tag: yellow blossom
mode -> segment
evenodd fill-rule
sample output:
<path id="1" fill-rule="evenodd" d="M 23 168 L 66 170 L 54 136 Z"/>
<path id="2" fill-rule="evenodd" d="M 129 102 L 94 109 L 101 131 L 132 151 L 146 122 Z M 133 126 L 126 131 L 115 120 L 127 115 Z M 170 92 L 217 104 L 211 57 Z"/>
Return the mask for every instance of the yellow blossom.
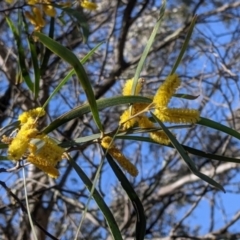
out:
<path id="1" fill-rule="evenodd" d="M 90 10 L 96 10 L 97 8 L 97 4 L 96 4 L 92 2 L 90 2 L 86 0 L 80 0 L 80 5 L 84 8 Z"/>
<path id="2" fill-rule="evenodd" d="M 138 126 L 142 128 L 153 128 L 154 126 L 153 122 L 152 122 L 145 116 L 141 116 L 140 118 L 139 116 Z"/>
<path id="3" fill-rule="evenodd" d="M 109 154 L 118 162 L 120 166 L 124 169 L 130 174 L 133 176 L 137 176 L 138 175 L 138 171 L 136 167 L 119 151 L 112 142 L 112 138 L 110 136 L 106 136 L 101 140 L 101 144 L 103 148 L 107 149 Z"/>
<path id="4" fill-rule="evenodd" d="M 132 95 L 131 93 L 133 84 L 134 78 L 127 80 L 125 84 L 124 85 L 122 92 L 122 95 L 125 96 Z M 138 95 L 141 90 L 143 82 L 142 78 L 141 80 L 140 78 L 137 83 L 135 94 L 136 95 Z"/>
<path id="5" fill-rule="evenodd" d="M 31 145 L 30 149 L 30 153 L 40 158 L 45 159 L 48 163 L 49 164 L 55 166 L 57 162 L 61 160 L 61 157 L 64 151 L 64 149 L 63 149 L 57 145 L 55 141 L 46 135 L 42 135 L 38 137 L 40 138 L 36 138 L 34 139 L 39 139 L 42 141 L 43 141 L 42 147 L 40 149 L 36 149 L 34 143 L 31 142 L 30 145 Z"/>
<path id="6" fill-rule="evenodd" d="M 5 2 L 7 2 L 9 4 L 13 3 L 13 0 L 5 0 Z"/>
<path id="7" fill-rule="evenodd" d="M 38 148 L 33 144 L 35 143 L 30 142 L 30 146 L 29 149 L 30 153 L 28 157 L 27 158 L 28 161 L 34 164 L 34 165 L 42 170 L 48 174 L 52 177 L 56 177 L 60 174 L 58 174 L 58 170 L 54 168 L 58 162 L 62 159 L 62 156 L 64 152 L 64 149 L 63 149 L 57 145 L 55 141 L 54 141 L 46 135 L 42 135 L 39 139 L 40 141 L 44 141 L 40 149 L 36 149 Z M 36 140 L 36 139 L 37 138 L 33 139 Z"/>
<path id="8" fill-rule="evenodd" d="M 20 159 L 26 152 L 28 147 L 29 141 L 33 138 L 38 134 L 38 130 L 36 128 L 36 124 L 37 124 L 33 118 L 29 118 L 21 127 L 16 136 L 11 142 L 8 149 L 8 158 L 14 160 L 20 160 Z"/>
<path id="9" fill-rule="evenodd" d="M 34 5 L 38 3 L 40 1 L 36 0 L 27 0 L 27 4 L 32 5 Z"/>
<path id="10" fill-rule="evenodd" d="M 162 131 L 154 131 L 156 132 L 152 132 L 151 131 L 150 136 L 154 141 L 159 143 L 162 144 L 166 144 L 166 145 L 170 143 L 170 141 L 167 135 Z"/>
<path id="11" fill-rule="evenodd" d="M 174 108 L 168 108 L 167 105 L 170 100 L 170 99 L 175 92 L 177 88 L 180 84 L 180 80 L 176 74 L 175 74 L 168 76 L 164 83 L 160 86 L 153 100 L 155 110 L 154 114 L 162 121 L 164 122 L 177 123 L 196 123 L 199 119 L 199 113 L 197 110 L 193 109 L 182 108 L 178 109 Z"/>
<path id="12" fill-rule="evenodd" d="M 143 114 L 136 115 L 138 116 L 134 117 L 131 117 L 139 113 L 145 109 L 149 104 L 139 103 L 135 103 L 137 104 L 134 104 L 126 110 L 124 111 L 120 117 L 119 125 L 122 125 L 122 129 L 126 130 L 134 126 L 136 122 L 140 121 L 139 120 L 138 117 Z M 131 95 L 132 88 L 133 84 L 134 78 L 133 78 L 126 81 L 122 91 L 122 95 L 125 96 Z M 143 79 L 140 78 L 137 83 L 136 90 L 135 94 L 138 95 L 141 90 L 143 82 Z"/>
<path id="13" fill-rule="evenodd" d="M 143 115 L 143 113 L 140 114 L 135 117 L 131 117 L 139 113 L 145 109 L 146 109 L 149 104 L 141 103 L 137 103 L 132 105 L 132 115 L 129 108 L 123 112 L 120 118 L 119 124 L 122 125 L 122 129 L 126 130 L 134 126 L 135 124 L 135 123 L 139 122 L 139 117 Z"/>
<path id="14" fill-rule="evenodd" d="M 25 12 L 25 16 L 28 18 L 31 23 L 31 24 L 35 26 L 35 31 L 39 31 L 44 27 L 46 23 L 44 19 L 44 14 L 49 15 L 47 16 L 53 17 L 56 15 L 56 11 L 54 7 L 51 4 L 52 1 L 50 0 L 27 0 L 27 2 L 30 6 L 31 5 L 36 7 L 32 7 L 33 14 L 28 11 Z M 36 6 L 37 4 L 37 8 Z"/>
<path id="15" fill-rule="evenodd" d="M 137 121 L 137 117 L 133 118 L 131 118 L 130 110 L 128 109 L 124 111 L 120 117 L 119 125 L 122 125 L 122 129 L 125 130 L 126 130 L 133 127 Z"/>
<path id="16" fill-rule="evenodd" d="M 113 149 L 109 149 L 109 153 L 115 160 L 116 158 L 116 160 L 122 168 L 126 170 L 129 174 L 135 177 L 138 175 L 138 171 L 136 167 L 116 148 L 111 148 Z"/>
<path id="17" fill-rule="evenodd" d="M 113 141 L 112 137 L 108 136 L 105 136 L 101 141 L 101 146 L 106 149 L 109 149 L 115 146 L 113 146 Z"/>
<path id="18" fill-rule="evenodd" d="M 179 123 L 195 123 L 200 119 L 199 112 L 198 110 L 192 109 L 186 109 L 182 108 L 178 109 L 174 108 L 176 109 L 156 109 L 154 113 L 160 120 L 164 122 Z"/>
<path id="19" fill-rule="evenodd" d="M 8 151 L 8 158 L 11 160 L 20 160 L 20 158 L 24 155 L 27 150 L 29 141 L 28 140 L 27 138 L 15 137 L 17 138 L 14 138 L 9 146 Z"/>
<path id="20" fill-rule="evenodd" d="M 172 96 L 180 85 L 180 80 L 176 74 L 175 74 L 168 76 L 164 83 L 160 86 L 156 93 L 154 97 L 153 102 L 156 106 L 157 107 L 166 107 Z"/>
<path id="21" fill-rule="evenodd" d="M 154 132 L 150 132 L 150 136 L 154 141 L 159 143 L 162 144 L 169 144 L 170 142 L 170 141 L 167 135 L 162 131 L 156 131 Z M 152 122 L 145 116 L 141 116 L 139 119 L 138 123 L 139 127 L 144 128 L 154 128 L 154 126 L 153 122 Z"/>
<path id="22" fill-rule="evenodd" d="M 46 4 L 43 5 L 43 10 L 45 13 L 47 15 L 51 17 L 55 17 L 56 13 L 56 10 L 55 9 L 52 5 Z"/>
<path id="23" fill-rule="evenodd" d="M 65 150 L 58 146 L 56 142 L 44 134 L 40 134 L 37 128 L 37 119 L 45 115 L 45 112 L 43 108 L 37 108 L 23 113 L 18 118 L 21 123 L 20 129 L 16 135 L 9 143 L 8 154 L 8 158 L 14 160 L 19 160 L 23 157 L 26 157 L 28 161 L 32 163 L 37 167 L 48 174 L 51 177 L 55 178 L 59 175 L 58 171 L 55 167 L 57 163 L 61 160 Z M 42 143 L 37 146 L 36 141 Z"/>
<path id="24" fill-rule="evenodd" d="M 196 123 L 200 118 L 198 110 L 192 109 L 183 108 L 177 109 L 172 109 L 167 106 L 171 98 L 176 91 L 176 90 L 180 85 L 180 80 L 176 74 L 174 74 L 167 77 L 163 84 L 158 89 L 151 105 L 138 103 L 132 105 L 132 112 L 128 109 L 124 111 L 120 117 L 119 123 L 122 127 L 123 130 L 127 130 L 137 124 L 140 128 L 154 128 L 154 124 L 145 116 L 144 117 L 144 112 L 148 110 L 148 108 L 156 108 L 154 113 L 162 122 L 179 123 Z M 150 137 L 155 141 L 159 143 L 166 144 L 170 143 L 168 136 L 162 131 L 156 131 L 150 133 Z M 122 91 L 123 95 L 131 95 L 131 91 L 133 79 L 129 79 L 125 84 Z M 141 89 L 141 84 L 137 86 L 137 95 Z"/>
<path id="25" fill-rule="evenodd" d="M 23 112 L 23 113 L 19 115 L 18 119 L 22 124 L 27 122 L 29 119 L 30 118 L 37 119 L 35 118 L 41 117 L 45 115 L 45 111 L 42 107 L 38 107 L 38 108 L 33 109 L 26 112 Z"/>
<path id="26" fill-rule="evenodd" d="M 45 20 L 43 18 L 42 13 L 39 8 L 34 7 L 33 10 L 33 14 L 32 14 L 28 11 L 25 12 L 25 16 L 28 18 L 31 23 L 31 24 L 35 26 L 35 30 L 38 31 L 40 31 L 45 25 Z"/>
<path id="27" fill-rule="evenodd" d="M 32 162 L 31 159 L 28 159 L 28 161 L 32 163 L 38 168 L 44 172 L 48 174 L 49 177 L 56 178 L 59 176 L 59 172 L 55 167 L 47 165 L 48 166 L 40 165 L 42 164 L 37 164 L 35 159 L 32 159 Z"/>

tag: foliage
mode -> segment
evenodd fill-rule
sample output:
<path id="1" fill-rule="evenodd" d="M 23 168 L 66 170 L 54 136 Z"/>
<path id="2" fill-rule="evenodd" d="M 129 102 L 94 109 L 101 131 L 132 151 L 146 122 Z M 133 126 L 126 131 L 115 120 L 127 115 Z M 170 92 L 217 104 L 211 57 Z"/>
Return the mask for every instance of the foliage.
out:
<path id="1" fill-rule="evenodd" d="M 229 11 L 239 14 L 240 2 L 229 3 L 219 7 L 216 0 L 211 2 L 217 9 L 209 11 L 200 0 L 198 4 L 193 1 L 165 1 L 159 6 L 157 1 L 146 1 L 113 2 L 109 1 L 93 2 L 83 0 L 72 2 L 27 0 L 23 1 L 6 1 L 1 3 L 2 25 L 7 37 L 1 36 L 3 48 L 0 60 L 4 76 L 0 109 L 1 131 L 1 173 L 8 181 L 0 181 L 2 191 L 9 196 L 2 200 L 2 212 L 5 216 L 1 223 L 1 234 L 8 239 L 44 239 L 48 236 L 52 239 L 125 239 L 129 237 L 140 239 L 159 237 L 178 238 L 196 236 L 200 238 L 213 235 L 235 237 L 239 232 L 229 230 L 240 218 L 239 214 L 233 215 L 221 229 L 214 226 L 214 216 L 206 233 L 184 223 L 205 197 L 211 200 L 211 210 L 214 215 L 217 196 L 222 193 L 238 192 L 234 186 L 234 180 L 240 161 L 238 157 L 240 134 L 234 128 L 237 122 L 233 110 L 235 102 L 231 81 L 237 86 L 236 78 L 237 62 L 231 63 L 236 43 L 232 32 L 232 40 L 225 40 L 219 48 L 212 42 L 211 49 L 203 48 L 209 40 L 198 25 Z M 199 72 L 198 67 L 205 65 L 200 59 L 201 54 L 212 64 Z M 203 84 L 197 89 L 203 89 L 203 94 L 196 93 L 197 84 Z M 194 15 L 202 6 L 204 13 Z M 228 24 L 220 16 L 219 23 Z M 23 175 L 19 176 L 18 169 L 23 169 Z M 232 48 L 227 49 L 228 42 L 232 42 Z M 184 93 L 177 89 L 184 86 Z M 222 78 L 228 85 L 223 87 Z M 219 95 L 224 101 L 220 105 Z M 118 79 L 125 79 L 122 85 Z M 25 216 L 19 215 L 21 209 Z M 17 219 L 18 227 L 13 224 Z M 186 212 L 182 217 L 181 210 Z"/>

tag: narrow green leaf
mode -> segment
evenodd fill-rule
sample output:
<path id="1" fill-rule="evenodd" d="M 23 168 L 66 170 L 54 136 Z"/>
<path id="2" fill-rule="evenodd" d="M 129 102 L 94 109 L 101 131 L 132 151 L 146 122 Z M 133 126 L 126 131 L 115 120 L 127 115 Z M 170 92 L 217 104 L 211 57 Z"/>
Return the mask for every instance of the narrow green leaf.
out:
<path id="1" fill-rule="evenodd" d="M 203 180 L 207 182 L 217 188 L 225 192 L 224 188 L 218 183 L 209 177 L 199 172 L 196 167 L 194 163 L 190 158 L 187 153 L 181 145 L 172 134 L 164 124 L 151 112 L 150 112 L 156 122 L 158 122 L 161 127 L 166 134 L 169 138 L 172 144 L 179 153 L 180 155 L 187 165 L 192 172 L 194 174 Z"/>
<path id="2" fill-rule="evenodd" d="M 84 68 L 77 58 L 75 54 L 74 54 L 68 49 L 57 42 L 53 40 L 47 36 L 39 32 L 35 32 L 35 36 L 37 36 L 40 41 L 52 51 L 57 55 L 67 62 L 73 67 L 80 82 L 86 94 L 91 110 L 94 119 L 96 124 L 100 131 L 104 130 L 103 129 L 100 119 L 99 114 L 97 107 L 96 101 L 92 87 Z"/>
<path id="3" fill-rule="evenodd" d="M 74 69 L 70 70 L 69 72 L 65 77 L 54 90 L 46 101 L 43 106 L 44 109 L 50 101 L 56 94 L 56 93 L 60 91 L 60 90 L 70 78 L 74 73 L 75 75 L 75 73 Z M 80 61 L 82 65 L 83 64 L 86 63 L 86 62 L 93 54 L 98 48 L 98 47 L 102 45 L 103 42 L 100 43 L 95 47 Z"/>
<path id="4" fill-rule="evenodd" d="M 138 80 L 144 64 L 148 54 L 151 48 L 157 33 L 160 27 L 164 16 L 166 5 L 166 0 L 163 0 L 162 3 L 162 7 L 161 5 L 160 11 L 159 18 L 151 34 L 149 39 L 148 40 L 147 44 L 143 52 L 139 62 L 134 76 L 134 80 L 131 93 L 133 94 L 131 95 L 135 95 L 135 92 Z"/>
<path id="5" fill-rule="evenodd" d="M 108 107 L 131 103 L 151 103 L 152 101 L 153 100 L 145 97 L 137 96 L 117 96 L 119 97 L 115 97 L 104 99 L 100 99 L 96 101 L 98 110 L 104 109 Z M 73 119 L 84 115 L 85 114 L 90 112 L 90 108 L 89 104 L 86 104 L 79 106 L 70 111 L 56 119 L 49 125 L 45 128 L 43 129 L 43 133 L 47 134 L 65 123 Z"/>
<path id="6" fill-rule="evenodd" d="M 27 37 L 27 41 L 30 51 L 31 56 L 31 60 L 34 72 L 33 90 L 33 92 L 34 98 L 37 99 L 38 97 L 39 92 L 40 76 L 40 68 L 39 68 L 37 52 L 36 48 L 36 44 L 33 39 L 32 36 L 28 35 Z M 22 16 L 22 25 L 24 26 L 24 30 L 27 34 L 29 31 L 29 25 L 26 20 L 24 13 Z M 21 28 L 21 26 L 19 22 L 19 31 L 23 30 Z"/>
<path id="7" fill-rule="evenodd" d="M 200 125 L 212 128 L 213 129 L 215 129 L 225 133 L 236 138 L 240 140 L 240 133 L 231 128 L 228 127 L 212 120 L 205 118 L 201 117 L 200 119 L 201 120 L 196 123 L 199 125 Z"/>
<path id="8" fill-rule="evenodd" d="M 44 74 L 47 69 L 48 63 L 49 60 L 51 55 L 51 51 L 47 48 L 46 47 L 45 52 L 43 56 L 41 65 L 40 69 L 41 75 L 45 75 Z M 53 17 L 51 17 L 50 23 L 48 36 L 53 39 L 54 38 L 55 22 L 55 18 Z"/>
<path id="9" fill-rule="evenodd" d="M 114 240 L 122 240 L 121 232 L 120 231 L 114 217 L 112 213 L 106 204 L 104 200 L 96 189 L 94 189 L 92 195 L 93 198 L 96 202 L 99 208 L 102 212 L 106 220 Z M 84 172 L 76 163 L 73 159 L 69 157 L 69 161 L 72 166 L 75 170 L 76 172 L 90 192 L 91 192 L 92 188 L 92 183 L 88 177 Z"/>
<path id="10" fill-rule="evenodd" d="M 101 136 L 100 132 L 96 134 L 93 134 L 89 136 L 85 136 L 83 137 L 77 138 L 71 141 L 67 141 L 60 144 L 61 147 L 65 148 L 72 147 L 83 144 L 83 143 L 90 142 L 94 140 L 99 139 Z M 115 136 L 113 137 L 119 138 L 124 137 L 122 138 L 123 140 L 125 136 L 126 138 L 127 139 L 131 139 L 132 135 L 128 136 L 126 136 L 126 134 L 143 133 L 150 132 L 154 130 L 158 130 L 161 128 L 157 129 L 158 128 L 150 129 L 145 129 L 135 128 L 137 129 L 133 129 L 126 131 L 128 132 L 121 132 L 116 135 L 116 131 L 105 133 L 106 135 Z M 186 127 L 190 127 L 192 126 L 183 125 L 181 126 L 173 126 L 170 128 L 174 129 Z M 153 140 L 150 141 L 153 142 Z M 240 163 L 240 158 L 239 161 Z M 148 139 L 150 139 L 149 137 Z M 130 138 L 127 138 L 128 137 Z"/>
<path id="11" fill-rule="evenodd" d="M 198 98 L 199 96 L 200 95 L 195 96 L 193 95 L 185 94 L 177 93 L 179 94 L 174 94 L 173 97 L 180 98 L 182 98 L 190 100 L 194 100 Z"/>
<path id="12" fill-rule="evenodd" d="M 177 60 L 176 58 L 176 62 L 175 62 L 171 72 L 170 75 L 174 74 L 177 68 L 181 62 L 183 56 L 187 48 L 189 42 L 191 38 L 192 33 L 197 19 L 197 16 L 195 15 L 192 20 L 187 34 L 186 38 L 179 54 Z"/>
<path id="13" fill-rule="evenodd" d="M 21 38 L 19 34 L 17 29 L 15 27 L 12 21 L 7 17 L 6 16 L 6 20 L 14 36 L 16 42 L 18 55 L 19 65 L 21 70 L 22 78 L 25 80 L 26 84 L 31 91 L 33 92 L 33 84 L 30 77 L 28 70 L 25 63 L 26 58 L 24 53 L 25 51 L 24 47 L 23 47 L 21 42 Z"/>
<path id="14" fill-rule="evenodd" d="M 123 188 L 127 194 L 132 203 L 133 206 L 136 212 L 137 219 L 136 224 L 136 234 L 135 239 L 139 240 L 143 240 L 145 235 L 146 227 L 146 220 L 143 206 L 138 196 L 134 190 L 130 183 L 123 172 L 122 171 L 117 164 L 108 153 L 107 153 L 106 157 L 108 161 L 108 162 L 118 179 L 120 181 Z"/>
<path id="15" fill-rule="evenodd" d="M 210 158 L 208 159 L 216 160 L 224 162 L 227 162 L 240 163 L 240 159 L 236 158 L 232 158 L 230 157 L 213 154 L 207 153 L 197 149 L 189 147 L 185 145 L 181 145 L 187 153 L 188 153 L 205 158 Z M 160 144 L 151 139 L 152 138 L 139 136 L 134 135 L 130 135 L 128 136 L 119 134 L 119 135 L 116 136 L 116 139 L 130 140 L 137 141 L 152 143 L 169 147 L 173 148 L 175 147 L 171 144 L 167 145 L 163 144 Z"/>
<path id="16" fill-rule="evenodd" d="M 98 139 L 102 136 L 101 135 L 100 133 L 96 134 L 91 134 L 93 135 L 78 138 L 71 141 L 67 141 L 60 144 L 58 145 L 64 148 L 66 148 L 76 146 L 80 144 L 92 141 L 96 139 Z"/>
<path id="17" fill-rule="evenodd" d="M 30 36 L 27 38 L 31 54 L 31 60 L 33 65 L 34 73 L 34 88 L 33 90 L 34 94 L 34 98 L 37 99 L 39 91 L 40 77 L 40 71 L 38 63 L 38 59 L 35 46 L 35 42 L 33 40 L 31 36 Z"/>
<path id="18" fill-rule="evenodd" d="M 17 121 L 13 122 L 0 129 L 0 137 L 2 137 L 4 135 L 8 136 L 9 135 L 16 129 L 19 127 L 20 123 L 20 121 Z"/>

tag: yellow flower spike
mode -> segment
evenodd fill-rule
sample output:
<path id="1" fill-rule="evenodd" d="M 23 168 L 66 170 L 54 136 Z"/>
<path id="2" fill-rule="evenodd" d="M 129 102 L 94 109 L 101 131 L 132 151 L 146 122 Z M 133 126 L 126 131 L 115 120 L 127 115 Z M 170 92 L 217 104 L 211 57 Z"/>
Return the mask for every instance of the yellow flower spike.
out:
<path id="1" fill-rule="evenodd" d="M 26 138 L 28 141 L 32 138 L 34 138 L 38 135 L 39 131 L 35 128 L 31 129 L 20 129 L 20 131 L 18 133 L 16 137 L 17 138 L 21 137 L 22 138 Z"/>
<path id="2" fill-rule="evenodd" d="M 86 9 L 91 10 L 96 10 L 97 8 L 97 4 L 96 4 L 92 2 L 90 2 L 86 0 L 81 0 L 80 3 L 81 6 Z"/>
<path id="3" fill-rule="evenodd" d="M 27 122 L 28 120 L 29 122 L 29 118 L 33 118 L 35 119 L 39 117 L 41 117 L 45 115 L 45 111 L 42 107 L 38 107 L 38 108 L 33 109 L 22 113 L 22 114 L 19 115 L 18 119 L 22 124 Z"/>
<path id="4" fill-rule="evenodd" d="M 37 123 L 36 123 L 34 119 L 30 118 L 29 118 L 26 123 L 24 123 L 18 132 L 16 136 L 11 142 L 8 149 L 8 158 L 12 160 L 18 160 L 24 155 L 27 150 L 28 146 L 30 140 L 38 135 L 39 131 L 36 128 Z"/>
<path id="5" fill-rule="evenodd" d="M 35 19 L 36 23 L 35 25 L 40 27 L 41 28 L 45 26 L 45 20 L 43 19 L 43 15 L 42 11 L 39 10 L 41 9 L 34 7 L 33 10 L 34 16 L 35 14 Z"/>
<path id="6" fill-rule="evenodd" d="M 133 116 L 139 113 L 145 109 L 146 109 L 149 104 L 139 103 L 132 105 L 132 116 L 129 108 L 123 112 L 121 116 L 120 117 L 119 125 L 122 125 L 122 127 L 125 131 L 126 130 L 132 127 L 138 122 L 139 122 L 139 117 L 143 115 L 143 113 L 140 114 L 135 117 Z"/>
<path id="7" fill-rule="evenodd" d="M 180 80 L 176 74 L 175 74 L 168 76 L 164 83 L 161 85 L 157 91 L 156 95 L 154 96 L 153 103 L 154 103 L 156 107 L 166 107 L 172 96 L 176 91 L 176 90 L 180 85 L 181 84 Z"/>
<path id="8" fill-rule="evenodd" d="M 139 120 L 138 123 L 139 127 L 144 128 L 153 128 L 154 126 L 153 122 L 151 122 L 146 116 L 142 116 L 137 120 Z"/>
<path id="9" fill-rule="evenodd" d="M 108 149 L 110 150 L 108 151 L 111 156 L 118 162 L 120 166 L 124 169 L 131 175 L 134 177 L 136 177 L 138 175 L 138 171 L 136 167 L 116 148 L 110 148 L 112 149 Z"/>
<path id="10" fill-rule="evenodd" d="M 177 123 L 190 123 L 192 124 L 197 122 L 200 118 L 199 111 L 194 109 L 187 109 L 181 108 L 183 109 L 157 109 L 155 110 L 155 114 L 160 120 L 164 122 Z"/>
<path id="11" fill-rule="evenodd" d="M 45 25 L 45 19 L 44 21 L 42 13 L 39 8 L 33 7 L 33 14 L 31 14 L 31 13 L 27 11 L 25 12 L 25 16 L 28 18 L 31 23 L 31 24 L 35 26 L 35 30 L 38 31 L 40 31 Z"/>
<path id="12" fill-rule="evenodd" d="M 22 124 L 18 132 L 15 137 L 9 143 L 8 154 L 8 158 L 14 160 L 20 160 L 26 153 L 27 160 L 33 164 L 41 170 L 47 173 L 51 177 L 55 178 L 59 176 L 59 172 L 55 167 L 60 160 L 62 160 L 62 156 L 64 152 L 63 148 L 59 147 L 55 141 L 46 135 L 40 134 L 37 128 L 37 121 L 38 117 L 44 116 L 45 112 L 43 108 L 39 107 L 28 111 L 23 113 L 19 116 L 19 120 Z M 41 144 L 36 144 L 36 141 L 39 140 Z"/>
<path id="13" fill-rule="evenodd" d="M 157 131 L 153 132 L 150 132 L 150 137 L 156 142 L 163 144 L 169 144 L 170 142 L 170 141 L 167 135 L 162 131 Z M 150 121 L 147 117 L 143 116 L 141 118 L 140 116 L 138 123 L 139 127 L 144 128 L 153 128 L 154 126 L 153 122 Z"/>
<path id="14" fill-rule="evenodd" d="M 54 167 L 49 166 L 35 165 L 35 166 L 44 172 L 48 174 L 49 177 L 53 178 L 57 178 L 59 175 L 59 171 Z"/>
<path id="15" fill-rule="evenodd" d="M 167 135 L 162 131 L 155 131 L 157 132 L 152 132 L 150 133 L 150 137 L 156 142 L 161 143 L 159 144 L 164 144 L 168 145 L 170 142 L 170 141 Z"/>
<path id="16" fill-rule="evenodd" d="M 5 2 L 7 2 L 9 4 L 13 3 L 13 0 L 5 0 Z"/>
<path id="17" fill-rule="evenodd" d="M 105 136 L 101 141 L 101 146 L 106 149 L 110 149 L 112 147 L 110 146 L 114 146 L 110 143 L 113 141 L 112 137 L 108 136 Z"/>
<path id="18" fill-rule="evenodd" d="M 36 151 L 36 149 L 35 147 L 31 147 L 30 150 L 31 154 L 39 158 L 39 160 L 43 161 L 43 162 L 47 161 L 47 164 L 53 166 L 55 166 L 59 160 L 60 161 L 62 158 L 62 154 L 64 153 L 64 149 L 60 147 L 56 144 L 54 140 L 53 140 L 47 136 L 46 136 L 43 135 L 38 138 L 44 142 L 44 143 L 42 147 Z M 31 143 L 30 145 L 35 145 Z M 42 159 L 44 160 L 41 160 Z"/>
<path id="19" fill-rule="evenodd" d="M 124 111 L 120 117 L 119 125 L 122 125 L 122 129 L 125 130 L 126 130 L 133 127 L 136 124 L 138 117 L 131 118 L 132 116 L 131 117 L 130 113 L 129 109 L 128 109 Z"/>
<path id="20" fill-rule="evenodd" d="M 132 95 L 131 92 L 134 79 L 134 78 L 127 80 L 122 90 L 122 94 L 123 96 L 127 96 Z M 136 88 L 135 95 L 138 95 L 142 88 L 143 83 L 143 79 L 141 77 L 138 81 Z"/>
<path id="21" fill-rule="evenodd" d="M 19 138 L 15 137 L 11 142 L 8 148 L 8 158 L 11 160 L 20 160 L 20 158 L 24 155 L 27 150 L 29 141 L 27 138 L 17 137 Z"/>
<path id="22" fill-rule="evenodd" d="M 40 1 L 36 0 L 27 0 L 27 4 L 32 5 L 34 5 L 38 3 Z"/>
<path id="23" fill-rule="evenodd" d="M 132 109 L 132 115 L 135 115 L 139 113 L 145 109 L 149 106 L 149 104 L 143 103 L 135 103 L 137 104 L 133 104 Z M 143 114 L 142 112 L 141 116 Z"/>
<path id="24" fill-rule="evenodd" d="M 124 169 L 130 174 L 135 177 L 136 176 L 138 175 L 138 171 L 136 167 L 120 152 L 121 151 L 117 149 L 114 144 L 111 144 L 112 140 L 113 139 L 109 136 L 105 136 L 101 141 L 101 144 L 103 148 L 108 149 L 108 153 L 118 162 L 120 166 Z"/>
<path id="25" fill-rule="evenodd" d="M 47 15 L 51 17 L 55 17 L 56 13 L 56 12 L 55 8 L 51 5 L 48 5 L 44 4 L 43 6 L 43 10 L 45 13 Z"/>
<path id="26" fill-rule="evenodd" d="M 57 178 L 59 176 L 59 172 L 55 167 L 50 165 L 46 165 L 42 164 L 42 160 L 37 157 L 33 156 L 29 156 L 28 159 L 28 161 L 35 165 L 38 168 L 49 175 L 49 176 L 53 178 Z M 39 164 L 36 162 L 40 162 Z"/>
<path id="27" fill-rule="evenodd" d="M 58 171 L 55 167 L 56 166 L 58 162 L 62 160 L 62 156 L 64 152 L 64 149 L 63 149 L 56 144 L 54 140 L 53 140 L 47 136 L 43 135 L 39 136 L 39 139 L 44 142 L 43 146 L 39 149 L 32 143 L 30 143 L 29 149 L 30 153 L 28 157 L 27 156 L 27 160 L 33 164 L 41 170 L 45 172 L 51 177 L 55 178 L 59 176 L 59 172 Z"/>

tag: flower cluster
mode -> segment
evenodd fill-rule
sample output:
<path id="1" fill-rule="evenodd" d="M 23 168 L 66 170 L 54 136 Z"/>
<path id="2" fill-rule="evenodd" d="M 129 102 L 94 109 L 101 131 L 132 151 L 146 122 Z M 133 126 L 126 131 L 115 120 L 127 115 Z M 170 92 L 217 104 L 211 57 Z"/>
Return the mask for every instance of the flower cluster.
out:
<path id="1" fill-rule="evenodd" d="M 110 136 L 105 136 L 101 141 L 101 143 L 102 147 L 106 149 L 111 156 L 118 162 L 120 166 L 124 169 L 130 174 L 133 176 L 137 176 L 138 172 L 138 171 L 134 165 L 121 153 L 119 149 L 117 149 L 115 145 L 113 143 L 112 144 L 113 140 Z"/>
<path id="2" fill-rule="evenodd" d="M 168 108 L 167 106 L 171 98 L 176 91 L 176 90 L 180 85 L 180 80 L 176 74 L 175 74 L 168 76 L 164 83 L 160 86 L 153 100 L 153 102 L 155 110 L 154 114 L 162 121 L 164 122 L 177 123 L 196 123 L 199 119 L 199 111 L 194 109 L 180 108 Z"/>
<path id="3" fill-rule="evenodd" d="M 97 4 L 96 4 L 92 2 L 90 2 L 86 0 L 80 0 L 80 5 L 84 8 L 90 10 L 96 10 L 97 8 Z"/>
<path id="4" fill-rule="evenodd" d="M 31 12 L 27 11 L 26 10 L 25 15 L 33 26 L 35 27 L 35 31 L 41 31 L 41 30 L 46 24 L 45 19 L 45 15 L 52 17 L 55 17 L 57 12 L 53 5 L 54 0 L 27 0 L 27 4 L 31 6 Z M 94 3 L 90 2 L 86 0 L 80 0 L 80 5 L 84 8 L 90 10 L 96 10 L 98 6 Z M 63 2 L 57 3 L 61 6 L 64 7 L 69 7 L 72 5 L 71 1 L 66 1 L 68 2 Z"/>
<path id="5" fill-rule="evenodd" d="M 126 130 L 133 127 L 134 125 L 138 125 L 139 127 L 148 129 L 153 128 L 154 128 L 154 123 L 152 122 L 144 115 L 145 111 L 148 111 L 149 104 L 141 103 L 138 103 L 134 104 L 123 112 L 120 118 L 119 124 L 120 124 L 123 130 Z M 151 138 L 157 142 L 167 144 L 169 143 L 169 139 L 163 131 L 156 131 L 150 133 Z M 131 91 L 133 83 L 133 79 L 129 79 L 125 84 L 122 92 L 123 96 L 131 95 Z M 138 81 L 136 89 L 136 95 L 137 93 L 138 95 L 141 90 L 143 81 Z"/>
<path id="6" fill-rule="evenodd" d="M 122 113 L 119 123 L 123 130 L 127 130 L 137 124 L 141 128 L 154 128 L 154 123 L 147 118 L 144 114 L 146 112 L 153 107 L 155 109 L 154 113 L 157 117 L 159 119 L 164 122 L 177 123 L 196 123 L 199 119 L 199 114 L 198 110 L 193 109 L 181 108 L 168 108 L 168 104 L 171 98 L 176 91 L 176 90 L 180 85 L 180 80 L 176 74 L 174 74 L 167 77 L 165 81 L 159 88 L 156 93 L 151 104 L 144 104 L 138 103 L 133 105 Z M 155 141 L 162 144 L 169 144 L 170 142 L 166 134 L 162 131 L 155 131 L 150 133 L 150 137 Z M 133 79 L 128 80 L 123 88 L 123 96 L 131 95 L 131 90 L 133 82 Z M 141 88 L 141 84 L 139 82 L 136 89 L 136 95 L 140 92 Z"/>
<path id="7" fill-rule="evenodd" d="M 25 16 L 29 19 L 30 23 L 35 26 L 35 31 L 39 31 L 44 27 L 46 23 L 44 19 L 44 15 L 46 14 L 46 15 L 51 17 L 55 17 L 56 13 L 56 12 L 55 8 L 51 5 L 52 0 L 27 0 L 27 4 L 31 5 L 32 7 L 32 13 L 31 13 L 28 11 L 25 12 Z"/>
<path id="8" fill-rule="evenodd" d="M 143 115 L 143 113 L 141 114 L 142 111 L 147 108 L 149 104 L 139 103 L 135 103 L 137 104 L 134 104 L 129 108 L 123 112 L 120 118 L 119 124 L 121 125 L 124 130 L 128 129 L 132 127 L 142 119 Z M 127 80 L 123 88 L 122 94 L 123 96 L 127 96 L 131 95 L 131 91 L 134 78 Z M 141 90 L 143 82 L 144 81 L 140 79 L 137 84 L 135 93 L 137 96 Z M 131 117 L 135 115 L 138 115 L 134 117 Z"/>
<path id="9" fill-rule="evenodd" d="M 21 124 L 20 128 L 15 137 L 9 142 L 8 153 L 8 158 L 11 160 L 15 160 L 17 161 L 24 157 L 28 160 L 27 161 L 33 164 L 41 170 L 47 173 L 51 177 L 55 178 L 58 177 L 59 173 L 55 167 L 58 162 L 62 159 L 62 155 L 65 150 L 58 146 L 55 141 L 54 141 L 46 135 L 38 132 L 37 125 L 37 119 L 45 115 L 45 111 L 41 108 L 37 108 L 32 110 L 25 112 L 20 115 L 18 119 Z M 7 139 L 4 135 L 3 139 Z"/>

